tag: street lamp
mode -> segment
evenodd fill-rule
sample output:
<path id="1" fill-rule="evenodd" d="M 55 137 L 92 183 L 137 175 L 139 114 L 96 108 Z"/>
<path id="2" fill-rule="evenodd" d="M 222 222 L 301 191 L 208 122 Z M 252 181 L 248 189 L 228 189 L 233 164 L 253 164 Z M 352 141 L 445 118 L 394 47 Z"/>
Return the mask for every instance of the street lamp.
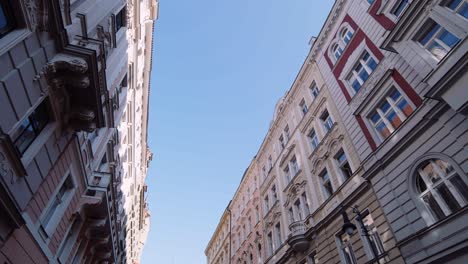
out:
<path id="1" fill-rule="evenodd" d="M 361 229 L 363 235 L 367 238 L 371 248 L 373 255 L 372 263 L 377 262 L 378 262 L 378 258 L 379 254 L 373 239 L 372 239 L 368 229 L 367 228 L 363 221 L 363 218 L 360 211 L 359 212 L 358 208 L 356 204 L 352 209 L 353 212 L 356 216 L 356 220 L 358 223 Z M 342 231 L 347 234 L 351 236 L 357 228 L 350 220 L 343 205 L 341 208 L 341 213 L 343 218 L 343 222 Z"/>

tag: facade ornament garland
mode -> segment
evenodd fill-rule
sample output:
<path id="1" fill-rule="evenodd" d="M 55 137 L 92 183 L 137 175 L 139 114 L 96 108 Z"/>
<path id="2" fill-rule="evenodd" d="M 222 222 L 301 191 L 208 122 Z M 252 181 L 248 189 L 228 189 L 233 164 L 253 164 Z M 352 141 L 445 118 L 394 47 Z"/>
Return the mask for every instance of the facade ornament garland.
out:
<path id="1" fill-rule="evenodd" d="M 286 192 L 287 192 L 287 198 L 285 203 L 284 206 L 289 206 L 290 202 L 295 200 L 296 197 L 301 193 L 302 193 L 307 183 L 307 181 L 302 178 L 294 180 L 297 182 L 291 185 Z"/>

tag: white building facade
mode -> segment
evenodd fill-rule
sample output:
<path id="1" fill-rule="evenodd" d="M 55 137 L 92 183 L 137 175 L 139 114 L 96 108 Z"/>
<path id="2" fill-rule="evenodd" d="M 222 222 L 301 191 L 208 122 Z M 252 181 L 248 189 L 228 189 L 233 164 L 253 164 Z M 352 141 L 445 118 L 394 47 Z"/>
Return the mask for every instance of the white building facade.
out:
<path id="1" fill-rule="evenodd" d="M 2 66 L 0 77 L 0 94 L 2 117 L 0 121 L 1 195 L 2 229 L 0 237 L 0 260 L 4 263 L 138 263 L 149 228 L 149 213 L 145 199 L 147 170 L 152 154 L 147 145 L 148 104 L 154 22 L 157 18 L 159 3 L 155 0 L 132 1 L 92 0 L 76 0 L 54 1 L 29 0 L 7 1 L 1 3 L 0 55 Z"/>

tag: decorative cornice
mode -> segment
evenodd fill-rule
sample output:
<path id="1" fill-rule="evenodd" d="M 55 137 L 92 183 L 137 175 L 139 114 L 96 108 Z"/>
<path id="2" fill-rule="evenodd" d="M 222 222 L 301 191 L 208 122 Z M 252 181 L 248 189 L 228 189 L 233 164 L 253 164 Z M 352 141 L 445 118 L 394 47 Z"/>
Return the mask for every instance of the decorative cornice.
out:
<path id="1" fill-rule="evenodd" d="M 295 200 L 296 197 L 302 193 L 305 188 L 305 186 L 307 183 L 307 181 L 301 177 L 298 177 L 293 184 L 291 184 L 289 188 L 286 190 L 287 196 L 286 202 L 284 204 L 285 207 L 289 206 L 290 202 Z"/>

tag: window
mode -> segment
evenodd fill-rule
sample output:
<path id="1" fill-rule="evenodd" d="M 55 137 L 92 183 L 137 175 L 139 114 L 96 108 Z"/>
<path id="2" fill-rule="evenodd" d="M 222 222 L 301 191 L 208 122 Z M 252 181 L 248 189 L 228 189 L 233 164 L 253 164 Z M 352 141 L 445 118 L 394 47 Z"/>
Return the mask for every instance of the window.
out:
<path id="1" fill-rule="evenodd" d="M 14 29 L 15 25 L 14 13 L 13 15 L 12 10 L 12 9 L 8 0 L 0 2 L 0 38 L 1 38 Z"/>
<path id="2" fill-rule="evenodd" d="M 466 177 L 463 177 L 457 173 L 451 164 L 441 159 L 431 159 L 424 162 L 417 171 L 416 180 L 416 186 L 419 193 L 419 197 L 432 214 L 432 215 L 436 221 L 442 219 L 451 214 L 457 211 L 468 204 L 468 185 Z"/>
<path id="3" fill-rule="evenodd" d="M 406 8 L 408 6 L 409 2 L 408 0 L 398 0 L 398 1 L 393 8 L 391 12 L 391 14 L 395 16 L 396 17 L 400 17 L 400 16 Z"/>
<path id="4" fill-rule="evenodd" d="M 333 121 L 327 110 L 322 114 L 321 119 L 324 129 L 325 134 L 329 132 L 333 126 Z"/>
<path id="5" fill-rule="evenodd" d="M 272 203 L 275 204 L 278 199 L 277 194 L 276 187 L 274 184 L 271 189 L 272 197 L 273 198 Z"/>
<path id="6" fill-rule="evenodd" d="M 429 21 L 422 27 L 424 30 L 418 40 L 419 43 L 434 56 L 435 59 L 439 61 L 444 58 L 449 51 L 460 41 L 460 39 L 432 20 L 430 18 Z"/>
<path id="7" fill-rule="evenodd" d="M 115 32 L 118 32 L 120 28 L 125 27 L 126 25 L 126 7 L 125 7 L 121 9 L 117 15 L 115 15 Z"/>
<path id="8" fill-rule="evenodd" d="M 308 112 L 308 108 L 306 104 L 304 99 L 302 99 L 299 105 L 303 114 L 303 116 Z"/>
<path id="9" fill-rule="evenodd" d="M 290 159 L 290 164 L 291 168 L 292 176 L 294 176 L 298 173 L 299 169 L 299 167 L 297 161 L 296 156 L 293 156 L 291 160 Z"/>
<path id="10" fill-rule="evenodd" d="M 266 178 L 267 174 L 266 168 L 264 165 L 262 168 L 262 172 L 264 179 Z"/>
<path id="11" fill-rule="evenodd" d="M 286 184 L 288 184 L 291 180 L 292 179 L 290 171 L 289 166 L 286 166 L 283 171 L 284 171 L 284 175 L 286 180 Z"/>
<path id="12" fill-rule="evenodd" d="M 366 51 L 364 51 L 359 60 L 355 65 L 349 74 L 348 73 L 347 81 L 350 86 L 356 92 L 357 92 L 375 69 L 377 67 L 377 63 L 375 59 Z"/>
<path id="13" fill-rule="evenodd" d="M 66 205 L 65 204 L 74 186 L 71 176 L 72 175 L 68 175 L 66 179 L 54 197 L 51 197 L 51 201 L 41 221 L 41 228 L 40 232 L 46 239 L 52 233 L 61 217 L 61 216 L 57 215 L 60 211 L 65 209 Z"/>
<path id="14" fill-rule="evenodd" d="M 340 171 L 345 181 L 351 177 L 353 173 L 346 156 L 343 150 L 341 149 L 335 157 L 336 160 Z"/>
<path id="15" fill-rule="evenodd" d="M 319 264 L 318 259 L 318 258 L 315 252 L 311 254 L 310 253 L 307 259 L 307 264 Z"/>
<path id="16" fill-rule="evenodd" d="M 351 239 L 349 235 L 345 233 L 339 236 L 340 249 L 339 247 L 339 249 L 341 254 L 340 255 L 342 259 L 342 262 L 346 264 L 357 264 L 357 262 L 355 258 L 351 243 Z"/>
<path id="17" fill-rule="evenodd" d="M 284 130 L 284 134 L 283 132 L 285 140 L 287 142 L 288 142 L 290 138 L 290 134 L 288 125 L 287 125 Z"/>
<path id="18" fill-rule="evenodd" d="M 271 232 L 267 234 L 267 247 L 268 255 L 272 255 L 273 253 L 273 237 Z"/>
<path id="19" fill-rule="evenodd" d="M 367 214 L 368 215 L 363 218 L 363 222 L 369 232 L 368 233 L 369 237 L 363 237 L 361 238 L 366 239 L 367 243 L 367 245 L 374 249 L 369 249 L 369 251 L 368 252 L 372 254 L 369 259 L 373 259 L 381 255 L 385 252 L 383 245 L 383 244 L 377 231 L 377 227 L 375 226 L 374 221 L 371 215 Z M 375 257 L 373 252 L 375 252 L 379 255 Z M 363 234 L 360 235 L 363 236 Z"/>
<path id="20" fill-rule="evenodd" d="M 273 165 L 271 154 L 268 159 L 268 167 L 269 165 L 268 171 L 270 171 L 272 169 Z"/>
<path id="21" fill-rule="evenodd" d="M 310 89 L 313 99 L 317 98 L 319 94 L 319 90 L 315 82 L 315 81 L 313 82 L 312 83 L 309 89 Z"/>
<path id="22" fill-rule="evenodd" d="M 343 49 L 337 44 L 336 43 L 333 47 L 332 52 L 333 50 L 333 55 L 334 55 L 336 60 L 338 60 L 341 56 L 343 52 Z"/>
<path id="23" fill-rule="evenodd" d="M 257 224 L 259 221 L 259 208 L 257 205 L 255 208 L 255 220 Z"/>
<path id="24" fill-rule="evenodd" d="M 341 29 L 339 33 L 337 33 L 337 39 L 331 46 L 330 50 L 330 54 L 329 54 L 335 62 L 339 60 L 347 46 L 350 42 L 352 38 L 354 33 L 352 29 L 348 26 L 346 26 Z"/>
<path id="25" fill-rule="evenodd" d="M 278 249 L 281 245 L 282 244 L 281 229 L 280 223 L 277 223 L 275 226 L 275 236 L 276 234 L 275 240 L 276 238 L 275 245 L 276 243 L 275 249 Z"/>
<path id="26" fill-rule="evenodd" d="M 47 100 L 44 100 L 21 124 L 13 133 L 11 137 L 14 144 L 17 149 L 22 156 L 28 148 L 32 143 L 39 135 L 49 121 L 49 112 L 47 104 Z"/>
<path id="27" fill-rule="evenodd" d="M 265 196 L 264 200 L 265 214 L 265 216 L 268 212 L 270 208 L 269 207 L 269 199 L 268 194 L 267 196 Z"/>
<path id="28" fill-rule="evenodd" d="M 308 137 L 311 145 L 312 151 L 316 149 L 319 144 L 319 140 L 316 133 L 315 134 L 315 130 L 313 130 L 309 133 Z"/>
<path id="29" fill-rule="evenodd" d="M 301 197 L 303 202 L 305 215 L 308 216 L 310 214 L 310 210 L 308 202 L 305 191 L 304 193 L 302 193 Z"/>
<path id="30" fill-rule="evenodd" d="M 73 223 L 64 239 L 64 241 L 62 245 L 57 254 L 58 256 L 59 263 L 66 263 L 67 260 L 73 248 L 73 246 L 77 239 L 79 234 L 79 230 L 81 226 L 81 220 L 78 215 L 74 220 Z"/>
<path id="31" fill-rule="evenodd" d="M 259 243 L 257 247 L 258 251 L 258 262 L 261 263 L 262 261 L 262 247 L 260 243 Z"/>
<path id="32" fill-rule="evenodd" d="M 295 222 L 295 220 L 294 211 L 292 207 L 290 207 L 288 211 L 289 219 L 291 225 L 293 222 Z"/>
<path id="33" fill-rule="evenodd" d="M 295 203 L 294 204 L 295 211 L 297 212 L 298 220 L 302 220 L 304 219 L 303 216 L 302 208 L 300 199 L 297 199 Z"/>
<path id="34" fill-rule="evenodd" d="M 466 19 L 468 19 L 468 3 L 465 1 L 467 0 L 449 0 L 448 2 L 447 0 L 445 6 L 456 13 L 460 15 Z"/>
<path id="35" fill-rule="evenodd" d="M 366 1 L 370 4 L 373 4 L 375 0 L 368 0 Z"/>
<path id="36" fill-rule="evenodd" d="M 370 114 L 370 119 L 374 127 L 381 139 L 385 139 L 398 128 L 401 124 L 413 111 L 413 107 L 409 105 L 409 103 L 395 87 L 392 87 L 389 93 L 382 101 L 374 111 Z"/>
<path id="37" fill-rule="evenodd" d="M 332 195 L 334 191 L 327 171 L 326 168 L 320 175 L 321 180 L 322 182 L 322 186 L 324 193 L 326 199 Z"/>
<path id="38" fill-rule="evenodd" d="M 283 135 L 282 134 L 279 138 L 279 141 L 281 150 L 283 150 L 285 146 L 285 143 Z"/>
<path id="39" fill-rule="evenodd" d="M 349 44 L 350 41 L 353 35 L 353 32 L 347 28 L 345 27 L 342 31 L 340 37 L 341 35 L 341 38 L 345 44 Z"/>

